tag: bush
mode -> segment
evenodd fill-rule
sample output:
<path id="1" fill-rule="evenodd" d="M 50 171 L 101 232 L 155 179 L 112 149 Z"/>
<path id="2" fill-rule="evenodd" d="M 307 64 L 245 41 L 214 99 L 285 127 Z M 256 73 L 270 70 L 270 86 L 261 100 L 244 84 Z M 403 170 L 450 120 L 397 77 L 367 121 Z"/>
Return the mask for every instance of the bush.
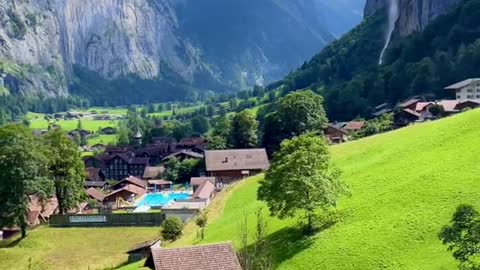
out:
<path id="1" fill-rule="evenodd" d="M 169 217 L 164 221 L 163 225 L 163 229 L 161 233 L 164 240 L 169 240 L 174 241 L 179 238 L 182 234 L 182 232 L 184 225 L 180 218 L 176 217 Z"/>

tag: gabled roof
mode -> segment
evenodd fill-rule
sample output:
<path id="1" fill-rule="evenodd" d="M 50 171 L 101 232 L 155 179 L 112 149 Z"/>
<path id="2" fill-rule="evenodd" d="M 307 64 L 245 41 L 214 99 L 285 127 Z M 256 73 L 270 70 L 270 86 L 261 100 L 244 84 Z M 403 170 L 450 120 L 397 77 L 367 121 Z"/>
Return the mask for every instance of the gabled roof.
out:
<path id="1" fill-rule="evenodd" d="M 133 194 L 138 195 L 142 195 L 146 193 L 146 190 L 143 188 L 139 187 L 135 185 L 130 184 L 120 189 L 114 191 L 107 195 L 106 195 L 104 199 L 108 198 L 114 195 L 123 191 L 126 191 Z"/>
<path id="2" fill-rule="evenodd" d="M 97 187 L 101 188 L 107 185 L 107 182 L 105 181 L 85 181 L 84 183 L 84 187 L 90 188 L 91 187 Z"/>
<path id="3" fill-rule="evenodd" d="M 348 122 L 343 128 L 343 129 L 351 131 L 357 131 L 362 129 L 365 124 L 365 122 L 361 121 L 350 121 L 352 122 Z"/>
<path id="4" fill-rule="evenodd" d="M 130 176 L 124 179 L 112 186 L 112 189 L 114 189 L 120 185 L 123 184 L 127 183 L 130 184 L 137 186 L 141 188 L 146 188 L 147 186 L 147 182 L 138 178 L 137 178 L 133 176 Z"/>
<path id="5" fill-rule="evenodd" d="M 195 199 L 209 199 L 212 195 L 215 190 L 215 184 L 210 181 L 204 181 L 196 190 L 192 195 L 191 197 Z"/>
<path id="6" fill-rule="evenodd" d="M 157 246 L 159 247 L 161 242 L 160 238 L 159 238 L 152 240 L 143 242 L 136 245 L 127 251 L 127 254 L 134 253 L 141 250 L 146 248 L 150 248 L 153 246 Z"/>
<path id="7" fill-rule="evenodd" d="M 442 106 L 443 107 L 445 112 L 451 112 L 449 113 L 456 112 L 457 112 L 456 107 L 458 105 L 458 101 L 456 100 L 444 100 L 437 102 L 437 104 Z"/>
<path id="8" fill-rule="evenodd" d="M 407 109 L 403 109 L 403 111 L 418 118 L 422 117 L 421 116 L 420 114 L 410 109 L 406 108 Z"/>
<path id="9" fill-rule="evenodd" d="M 417 112 L 422 111 L 427 107 L 430 105 L 436 104 L 433 102 L 418 102 L 416 105 L 415 111 Z"/>
<path id="10" fill-rule="evenodd" d="M 143 177 L 145 179 L 153 179 L 158 178 L 160 174 L 161 174 L 165 171 L 165 167 L 163 166 L 159 166 L 155 167 L 146 167 L 144 172 Z"/>
<path id="11" fill-rule="evenodd" d="M 242 270 L 241 266 L 234 250 L 231 244 L 213 244 L 215 245 L 197 246 L 182 248 L 170 249 L 152 248 L 151 251 L 155 270 Z"/>
<path id="12" fill-rule="evenodd" d="M 173 183 L 171 181 L 163 180 L 149 180 L 147 181 L 149 185 L 172 185 Z"/>
<path id="13" fill-rule="evenodd" d="M 416 103 L 420 102 L 420 99 L 411 99 L 409 100 L 408 100 L 400 104 L 399 106 L 403 108 L 408 107 Z"/>
<path id="14" fill-rule="evenodd" d="M 216 178 L 214 177 L 192 177 L 190 181 L 190 185 L 193 186 L 199 186 L 205 182 L 205 181 L 209 181 L 215 184 L 216 180 Z"/>
<path id="15" fill-rule="evenodd" d="M 451 85 L 444 88 L 447 90 L 455 90 L 460 89 L 474 82 L 480 81 L 480 78 L 471 78 L 473 79 L 468 79 Z"/>
<path id="16" fill-rule="evenodd" d="M 342 134 L 348 135 L 346 131 L 340 128 L 338 128 L 334 125 L 330 124 L 327 124 L 327 128 L 325 128 L 324 133 L 327 134 L 328 134 L 328 129 L 332 129 L 339 132 L 340 133 L 344 133 Z"/>
<path id="17" fill-rule="evenodd" d="M 185 155 L 191 157 L 191 158 L 202 159 L 204 158 L 204 155 L 197 153 L 193 151 L 185 150 L 181 150 L 179 151 L 174 153 L 164 158 L 163 160 L 167 160 L 181 155 Z"/>
<path id="18" fill-rule="evenodd" d="M 102 202 L 104 200 L 105 196 L 103 193 L 92 187 L 92 188 L 87 189 L 86 192 L 88 196 L 100 202 Z"/>
<path id="19" fill-rule="evenodd" d="M 234 150 L 211 150 L 205 152 L 206 171 L 220 171 L 243 170 L 263 170 L 269 168 L 269 162 L 267 154 L 265 149 L 238 149 Z"/>

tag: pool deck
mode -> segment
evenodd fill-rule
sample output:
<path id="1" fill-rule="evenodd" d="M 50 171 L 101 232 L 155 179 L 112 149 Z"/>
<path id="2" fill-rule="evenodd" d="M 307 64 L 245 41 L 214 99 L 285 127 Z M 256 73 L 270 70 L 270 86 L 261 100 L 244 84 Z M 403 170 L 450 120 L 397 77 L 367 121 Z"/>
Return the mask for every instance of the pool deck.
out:
<path id="1" fill-rule="evenodd" d="M 193 194 L 193 190 L 189 189 L 191 190 L 185 191 L 167 191 L 155 192 L 147 193 L 135 199 L 136 200 L 132 203 L 135 207 L 139 206 L 138 204 L 144 200 L 147 195 L 157 194 L 160 195 L 179 194 L 187 194 L 191 196 Z M 156 206 L 150 207 L 153 209 L 159 209 L 165 206 L 167 205 L 165 205 L 163 206 Z"/>

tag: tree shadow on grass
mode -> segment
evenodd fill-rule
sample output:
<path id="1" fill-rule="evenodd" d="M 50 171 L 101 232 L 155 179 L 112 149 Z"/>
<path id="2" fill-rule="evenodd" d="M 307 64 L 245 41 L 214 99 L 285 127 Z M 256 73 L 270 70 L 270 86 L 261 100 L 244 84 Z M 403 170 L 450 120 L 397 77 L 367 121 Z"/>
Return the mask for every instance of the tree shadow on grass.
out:
<path id="1" fill-rule="evenodd" d="M 304 226 L 287 227 L 268 235 L 265 239 L 266 244 L 267 242 L 268 255 L 263 254 L 259 255 L 255 254 L 255 250 L 256 242 L 250 245 L 245 249 L 240 250 L 239 254 L 245 253 L 250 253 L 250 256 L 267 256 L 272 269 L 276 269 L 281 263 L 292 258 L 299 253 L 309 248 L 314 242 L 314 236 L 315 236 L 333 226 L 336 222 L 327 222 L 319 227 L 317 227 L 313 233 L 307 233 Z"/>

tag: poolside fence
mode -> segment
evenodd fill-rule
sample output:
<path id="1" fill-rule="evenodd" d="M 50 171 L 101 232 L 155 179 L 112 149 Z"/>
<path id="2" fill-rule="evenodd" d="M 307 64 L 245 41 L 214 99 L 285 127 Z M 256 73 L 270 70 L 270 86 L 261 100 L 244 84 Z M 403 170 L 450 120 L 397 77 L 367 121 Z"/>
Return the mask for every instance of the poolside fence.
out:
<path id="1" fill-rule="evenodd" d="M 165 215 L 162 213 L 126 213 L 122 214 L 105 214 L 83 215 L 50 215 L 49 224 L 52 227 L 104 227 L 127 226 L 160 226 L 165 219 Z"/>

